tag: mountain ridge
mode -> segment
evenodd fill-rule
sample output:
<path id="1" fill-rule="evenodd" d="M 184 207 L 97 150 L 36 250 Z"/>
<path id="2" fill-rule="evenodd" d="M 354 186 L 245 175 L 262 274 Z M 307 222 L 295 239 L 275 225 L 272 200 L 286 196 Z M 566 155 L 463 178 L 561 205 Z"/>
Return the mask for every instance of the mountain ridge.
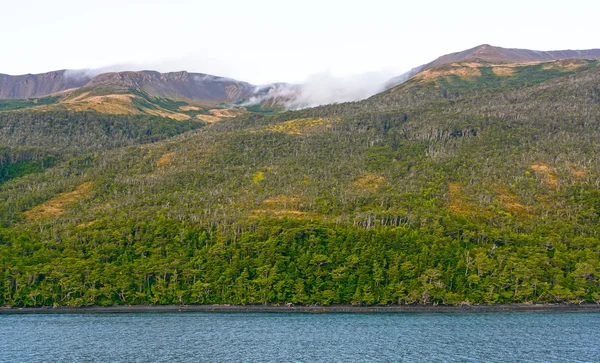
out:
<path id="1" fill-rule="evenodd" d="M 183 71 L 167 72 L 163 73 L 151 70 L 110 72 L 103 72 L 92 76 L 89 72 L 69 70 L 60 70 L 44 73 L 19 75 L 15 76 L 0 74 L 0 99 L 23 99 L 43 97 L 75 90 L 79 91 L 97 88 L 113 88 L 120 92 L 129 89 L 139 89 L 153 96 L 200 104 L 209 104 L 213 106 L 220 103 L 253 103 L 264 104 L 270 107 L 284 107 L 301 102 L 302 86 L 294 85 L 282 82 L 259 85 L 233 79 L 206 74 Z M 523 63 L 544 62 L 569 59 L 600 59 L 600 49 L 542 51 L 514 48 L 506 48 L 483 44 L 466 50 L 443 55 L 430 62 L 414 68 L 403 74 L 392 78 L 385 84 L 385 89 L 391 88 L 426 70 L 448 64 L 464 62 L 499 63 Z M 312 106 L 299 104 L 295 107 Z"/>
<path id="2" fill-rule="evenodd" d="M 414 68 L 403 74 L 389 80 L 386 85 L 387 90 L 401 83 L 426 70 L 448 64 L 473 61 L 475 62 L 508 64 L 525 63 L 545 62 L 572 59 L 600 59 L 600 49 L 573 50 L 540 51 L 515 48 L 506 48 L 494 46 L 487 44 L 483 44 L 466 50 L 443 55 L 430 62 Z"/>
<path id="3" fill-rule="evenodd" d="M 71 77 L 68 70 L 59 70 L 37 74 L 12 75 L 4 74 L 0 74 L 0 99 L 20 99 L 37 98 L 46 96 L 65 91 L 70 89 L 79 88 L 85 85 L 91 78 L 87 76 L 83 75 L 79 77 Z"/>

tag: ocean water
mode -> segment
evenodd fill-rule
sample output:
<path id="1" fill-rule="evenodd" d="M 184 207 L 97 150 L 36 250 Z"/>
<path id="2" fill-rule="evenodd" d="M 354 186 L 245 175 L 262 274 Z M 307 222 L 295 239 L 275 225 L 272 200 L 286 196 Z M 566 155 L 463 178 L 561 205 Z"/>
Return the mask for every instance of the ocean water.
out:
<path id="1" fill-rule="evenodd" d="M 600 362 L 600 313 L 486 313 L 464 314 L 285 314 L 251 313 L 129 313 L 125 314 L 49 315 L 0 315 L 0 362 L 353 362 Z"/>

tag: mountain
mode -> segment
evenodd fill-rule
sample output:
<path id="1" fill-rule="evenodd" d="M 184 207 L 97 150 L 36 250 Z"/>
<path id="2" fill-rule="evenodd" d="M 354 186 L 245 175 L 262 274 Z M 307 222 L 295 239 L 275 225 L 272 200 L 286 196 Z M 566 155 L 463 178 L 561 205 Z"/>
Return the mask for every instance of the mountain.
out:
<path id="1" fill-rule="evenodd" d="M 253 106 L 254 111 L 269 112 L 284 109 L 295 109 L 330 103 L 362 99 L 384 88 L 357 89 L 331 88 L 327 80 L 298 85 L 279 83 L 256 85 L 227 78 L 198 73 L 179 72 L 161 73 L 153 71 L 119 72 L 100 73 L 93 77 L 92 72 L 63 70 L 44 74 L 16 76 L 0 75 L 0 110 L 21 109 L 35 107 L 44 110 L 91 110 L 113 114 L 145 114 L 169 117 L 178 120 L 198 118 L 211 122 L 223 119 L 211 109 L 226 107 Z M 434 74 L 440 75 L 450 68 L 484 65 L 526 64 L 573 59 L 596 59 L 600 57 L 600 49 L 586 50 L 540 51 L 494 47 L 489 45 L 481 45 L 471 49 L 442 56 L 431 62 L 418 67 L 387 82 L 384 89 L 390 89 L 425 71 L 435 70 Z"/>
<path id="2" fill-rule="evenodd" d="M 404 74 L 397 77 L 393 78 L 387 82 L 387 88 L 391 88 L 428 69 L 435 68 L 445 65 L 455 63 L 473 62 L 478 63 L 493 63 L 504 64 L 545 62 L 570 59 L 600 59 L 600 49 L 579 50 L 539 51 L 525 49 L 503 48 L 484 44 L 470 49 L 441 56 L 433 61 L 415 68 Z"/>
<path id="3" fill-rule="evenodd" d="M 425 69 L 451 63 L 474 61 L 493 63 L 520 63 L 543 62 L 567 59 L 596 59 L 600 58 L 600 49 L 580 50 L 539 51 L 522 49 L 504 48 L 485 44 L 467 50 L 442 56 L 432 62 L 425 65 Z"/>
<path id="4" fill-rule="evenodd" d="M 92 79 L 78 91 L 80 92 L 93 91 L 98 89 L 109 90 L 139 90 L 151 96 L 202 104 L 237 103 L 248 98 L 254 93 L 256 86 L 231 79 L 196 73 L 189 73 L 185 71 L 168 73 L 161 73 L 153 71 L 141 71 L 139 72 L 124 72 L 100 74 Z"/>
<path id="5" fill-rule="evenodd" d="M 39 74 L 32 74 L 13 76 L 4 74 L 0 74 L 0 99 L 25 99 L 42 97 L 81 87 L 89 81 L 91 78 L 82 74 L 77 75 L 65 70 L 62 70 Z"/>
<path id="6" fill-rule="evenodd" d="M 85 72 L 71 71 L 59 71 L 37 75 L 15 76 L 2 75 L 0 79 L 0 111 L 33 108 L 40 110 L 67 110 L 76 111 L 93 110 L 99 112 L 113 114 L 143 114 L 167 117 L 178 120 L 187 120 L 194 117 L 210 123 L 246 110 L 238 108 L 222 111 L 217 109 L 237 105 L 258 104 L 257 112 L 284 107 L 297 91 L 294 85 L 280 83 L 258 86 L 227 78 L 197 73 L 180 72 L 162 73 L 151 71 L 102 73 L 92 78 L 88 77 Z"/>
<path id="7" fill-rule="evenodd" d="M 596 60 L 554 60 L 538 63 L 457 62 L 426 69 L 400 85 L 365 100 L 271 114 L 247 112 L 180 133 L 174 121 L 148 128 L 160 131 L 160 138 L 151 140 L 109 115 L 93 121 L 72 116 L 44 119 L 44 113 L 12 122 L 32 110 L 5 113 L 0 142 L 14 149 L 4 160 L 16 162 L 19 144 L 61 152 L 61 144 L 72 148 L 51 166 L 16 175 L 0 185 L 0 306 L 68 306 L 130 304 L 447 304 L 562 303 L 600 302 L 600 160 L 600 62 Z M 101 141 L 88 150 L 76 148 L 97 138 Z M 121 135 L 122 146 L 108 142 L 112 134 Z"/>

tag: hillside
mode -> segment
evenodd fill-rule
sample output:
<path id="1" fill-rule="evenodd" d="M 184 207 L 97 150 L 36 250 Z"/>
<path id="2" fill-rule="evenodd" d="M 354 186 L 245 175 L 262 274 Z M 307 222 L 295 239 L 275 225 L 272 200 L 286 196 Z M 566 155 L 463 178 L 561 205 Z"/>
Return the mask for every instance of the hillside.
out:
<path id="1" fill-rule="evenodd" d="M 176 121 L 166 118 L 139 116 L 108 115 L 92 112 L 48 111 L 44 112 L 8 112 L 0 113 L 0 184 L 12 179 L 39 172 L 78 155 L 109 150 L 120 147 L 154 142 L 174 136 L 203 126 L 207 123 L 198 120 L 184 121 Z"/>
<path id="2" fill-rule="evenodd" d="M 600 301 L 600 245 L 598 241 L 600 210 L 600 165 L 595 157 L 600 151 L 600 67 L 595 60 L 505 66 L 493 64 L 451 64 L 430 70 L 390 90 L 363 101 L 268 115 L 248 113 L 158 142 L 78 155 L 43 171 L 0 184 L 0 293 L 1 305 L 219 304 L 295 303 L 300 304 L 456 304 Z"/>
<path id="3" fill-rule="evenodd" d="M 459 63 L 475 63 L 480 65 L 489 64 L 512 64 L 535 63 L 548 62 L 560 60 L 579 59 L 591 60 L 592 59 L 600 59 L 600 49 L 578 50 L 540 51 L 524 49 L 506 48 L 498 47 L 485 44 L 466 50 L 441 56 L 433 61 L 415 68 L 404 74 L 390 80 L 387 84 L 387 88 L 391 88 L 426 70 L 438 68 L 445 65 Z"/>
<path id="4" fill-rule="evenodd" d="M 596 59 L 600 58 L 600 49 L 580 50 L 539 51 L 534 50 L 507 48 L 497 47 L 485 44 L 467 50 L 442 56 L 425 66 L 425 68 L 430 68 L 447 64 L 452 63 L 474 61 L 480 61 L 492 63 L 521 63 L 544 62 L 568 59 Z"/>

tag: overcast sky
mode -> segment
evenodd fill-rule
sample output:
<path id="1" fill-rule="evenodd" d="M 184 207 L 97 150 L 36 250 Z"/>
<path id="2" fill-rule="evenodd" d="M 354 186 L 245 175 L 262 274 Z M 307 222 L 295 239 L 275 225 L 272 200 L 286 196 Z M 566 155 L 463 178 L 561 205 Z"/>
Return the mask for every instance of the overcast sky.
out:
<path id="1" fill-rule="evenodd" d="M 117 65 L 116 69 L 156 69 L 162 71 L 186 70 L 230 77 L 255 83 L 279 81 L 300 82 L 317 73 L 344 76 L 369 72 L 398 74 L 446 53 L 467 49 L 483 43 L 506 47 L 546 50 L 600 48 L 598 20 L 600 0 L 574 0 L 432 1 L 352 0 L 338 1 L 316 0 L 287 1 L 283 0 L 226 1 L 140 0 L 107 0 L 90 2 L 79 0 L 0 0 L 0 73 L 17 74 L 38 73 L 59 69 L 97 68 Z"/>

